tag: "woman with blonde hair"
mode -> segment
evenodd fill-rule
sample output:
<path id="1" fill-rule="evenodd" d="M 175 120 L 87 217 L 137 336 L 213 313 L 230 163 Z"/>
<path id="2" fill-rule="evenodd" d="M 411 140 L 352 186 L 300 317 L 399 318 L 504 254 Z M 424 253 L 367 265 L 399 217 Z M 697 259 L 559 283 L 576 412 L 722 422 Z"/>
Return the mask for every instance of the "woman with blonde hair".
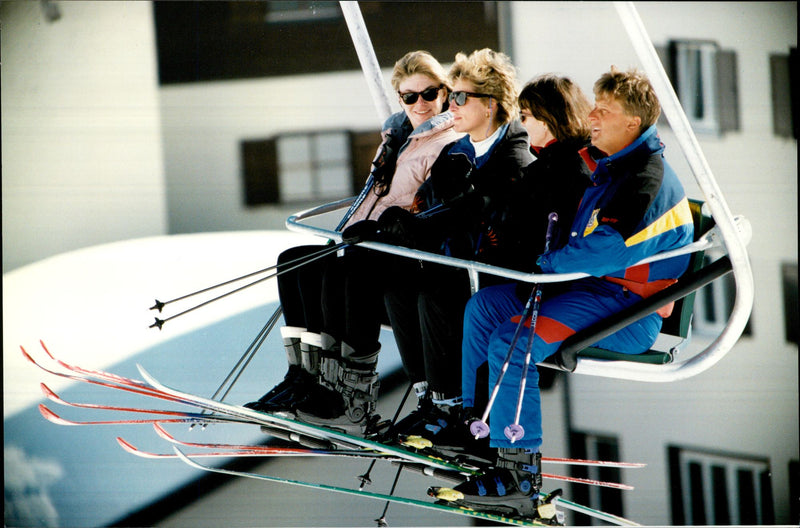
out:
<path id="1" fill-rule="evenodd" d="M 449 97 L 455 130 L 467 135 L 445 147 L 431 169 L 431 177 L 419 188 L 411 212 L 395 208 L 387 209 L 378 221 L 384 240 L 441 254 L 505 266 L 514 259 L 501 232 L 495 229 L 500 222 L 515 183 L 522 177 L 524 167 L 532 161 L 527 134 L 518 119 L 516 70 L 507 55 L 483 48 L 468 55 L 459 52 L 449 72 L 453 90 Z M 398 423 L 389 434 L 390 441 L 431 432 L 429 428 L 452 430 L 460 415 L 461 389 L 460 371 L 463 312 L 471 293 L 469 278 L 465 270 L 406 259 L 397 263 L 402 269 L 392 272 L 393 282 L 386 287 L 385 303 L 405 369 L 414 385 L 419 401 L 417 409 Z M 491 277 L 481 277 L 486 283 Z"/>
<path id="2" fill-rule="evenodd" d="M 386 318 L 383 308 L 384 261 L 390 256 L 352 246 L 341 256 L 331 255 L 278 276 L 279 293 L 286 325 L 281 330 L 289 366 L 284 380 L 258 400 L 246 406 L 265 412 L 282 412 L 313 423 L 337 427 L 355 434 L 363 434 L 372 421 L 378 389 L 377 363 L 380 326 Z M 411 51 L 396 62 L 391 80 L 402 109 L 387 120 L 383 127 L 383 142 L 377 153 L 369 180 L 340 223 L 344 240 L 351 240 L 365 222 L 375 221 L 387 208 L 410 209 L 418 187 L 428 179 L 432 165 L 444 145 L 458 138 L 452 114 L 447 111 L 450 86 L 444 67 L 427 51 Z M 318 252 L 323 246 L 299 246 L 286 251 L 278 258 L 279 270 L 297 259 Z"/>

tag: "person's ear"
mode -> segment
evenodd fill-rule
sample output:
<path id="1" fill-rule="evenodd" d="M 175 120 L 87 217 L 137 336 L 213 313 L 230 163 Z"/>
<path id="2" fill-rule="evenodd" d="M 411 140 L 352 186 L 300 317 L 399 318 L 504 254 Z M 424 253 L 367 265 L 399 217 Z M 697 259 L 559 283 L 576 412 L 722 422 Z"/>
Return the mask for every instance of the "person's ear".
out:
<path id="1" fill-rule="evenodd" d="M 639 131 L 638 130 L 640 129 L 642 120 L 641 117 L 637 116 L 632 116 L 629 121 L 627 126 L 628 130 L 634 131 L 633 130 Z"/>

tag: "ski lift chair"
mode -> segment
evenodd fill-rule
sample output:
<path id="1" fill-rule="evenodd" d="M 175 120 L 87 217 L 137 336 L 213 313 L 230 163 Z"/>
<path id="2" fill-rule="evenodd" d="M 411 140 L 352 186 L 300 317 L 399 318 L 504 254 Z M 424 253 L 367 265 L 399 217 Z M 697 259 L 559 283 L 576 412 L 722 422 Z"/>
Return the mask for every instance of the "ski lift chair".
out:
<path id="1" fill-rule="evenodd" d="M 579 358 L 608 361 L 621 361 L 659 365 L 671 363 L 677 354 L 687 346 L 690 340 L 694 300 L 696 291 L 715 279 L 733 270 L 730 261 L 726 256 L 705 266 L 705 252 L 701 250 L 693 253 L 686 273 L 674 284 L 658 293 L 571 336 L 564 341 L 557 352 L 543 362 L 543 366 L 574 372 Z M 654 348 L 641 354 L 625 354 L 596 347 L 590 345 L 633 322 L 652 313 L 673 300 L 675 305 L 671 315 L 664 319 L 660 335 L 668 345 L 664 350 Z M 702 213 L 703 201 L 689 200 L 694 226 L 694 241 L 698 240 L 715 225 L 713 218 Z"/>

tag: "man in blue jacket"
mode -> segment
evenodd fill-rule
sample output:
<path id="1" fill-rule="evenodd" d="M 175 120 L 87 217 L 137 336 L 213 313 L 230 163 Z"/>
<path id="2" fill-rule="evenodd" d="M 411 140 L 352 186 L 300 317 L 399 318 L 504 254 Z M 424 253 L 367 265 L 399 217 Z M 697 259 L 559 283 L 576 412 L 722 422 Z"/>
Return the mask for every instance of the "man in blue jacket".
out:
<path id="1" fill-rule="evenodd" d="M 621 72 L 613 67 L 594 84 L 595 106 L 589 115 L 592 145 L 581 153 L 592 172 L 592 182 L 582 199 L 566 243 L 539 256 L 537 264 L 543 273 L 585 272 L 592 276 L 569 283 L 565 292 L 544 301 L 538 314 L 520 421 L 525 436 L 512 442 L 503 431 L 514 422 L 528 332 L 522 331 L 490 415 L 490 446 L 498 449 L 497 463 L 481 477 L 468 480 L 456 487 L 456 503 L 478 509 L 500 511 L 530 517 L 542 517 L 538 495 L 541 480 L 539 448 L 542 442 L 540 397 L 536 364 L 554 353 L 566 337 L 674 283 L 688 265 L 689 255 L 634 266 L 640 259 L 689 244 L 693 238 L 692 218 L 683 187 L 663 156 L 664 147 L 654 127 L 660 113 L 660 104 L 647 78 L 638 71 Z M 506 357 L 524 305 L 511 284 L 485 288 L 472 297 L 465 310 L 462 376 L 464 408 L 474 405 L 476 371 L 484 362 L 489 364 L 489 387 L 493 387 Z M 598 342 L 597 346 L 622 353 L 637 354 L 650 349 L 671 306 L 667 306 Z"/>

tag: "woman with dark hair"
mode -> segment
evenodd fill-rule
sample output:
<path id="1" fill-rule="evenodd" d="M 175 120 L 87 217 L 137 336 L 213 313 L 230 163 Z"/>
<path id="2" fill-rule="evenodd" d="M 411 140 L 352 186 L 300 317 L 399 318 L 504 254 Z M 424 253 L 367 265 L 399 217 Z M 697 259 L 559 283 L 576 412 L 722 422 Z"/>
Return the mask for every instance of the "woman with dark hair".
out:
<path id="1" fill-rule="evenodd" d="M 693 234 L 692 217 L 683 187 L 663 157 L 663 146 L 654 128 L 660 106 L 648 79 L 638 72 L 620 72 L 613 68 L 595 83 L 595 107 L 580 118 L 590 124 L 591 146 L 578 152 L 574 147 L 563 150 L 565 167 L 578 164 L 579 154 L 591 171 L 591 184 L 569 209 L 569 217 L 559 210 L 562 237 L 535 260 L 539 273 L 585 273 L 591 276 L 569 282 L 558 292 L 546 292 L 537 312 L 520 321 L 524 304 L 511 285 L 486 288 L 471 298 L 465 313 L 463 358 L 464 406 L 471 406 L 476 398 L 470 382 L 478 366 L 488 362 L 490 387 L 505 373 L 489 416 L 488 431 L 476 426 L 477 433 L 488 432 L 491 447 L 497 451 L 496 462 L 479 477 L 469 479 L 447 493 L 458 505 L 482 510 L 509 511 L 527 518 L 547 517 L 553 512 L 540 499 L 541 471 L 542 417 L 537 364 L 556 352 L 563 340 L 591 324 L 620 311 L 674 283 L 687 267 L 688 254 L 640 265 L 635 264 L 646 257 L 691 243 Z M 670 304 L 598 341 L 596 346 L 626 354 L 640 354 L 652 346 L 661 327 L 661 317 L 668 315 Z M 548 172 L 554 186 L 566 172 Z M 531 113 L 539 122 L 548 120 L 544 113 L 538 114 Z M 556 99 L 546 95 L 547 108 L 552 108 Z M 561 138 L 540 153 L 562 143 Z M 544 215 L 551 209 L 549 202 L 544 204 Z"/>

